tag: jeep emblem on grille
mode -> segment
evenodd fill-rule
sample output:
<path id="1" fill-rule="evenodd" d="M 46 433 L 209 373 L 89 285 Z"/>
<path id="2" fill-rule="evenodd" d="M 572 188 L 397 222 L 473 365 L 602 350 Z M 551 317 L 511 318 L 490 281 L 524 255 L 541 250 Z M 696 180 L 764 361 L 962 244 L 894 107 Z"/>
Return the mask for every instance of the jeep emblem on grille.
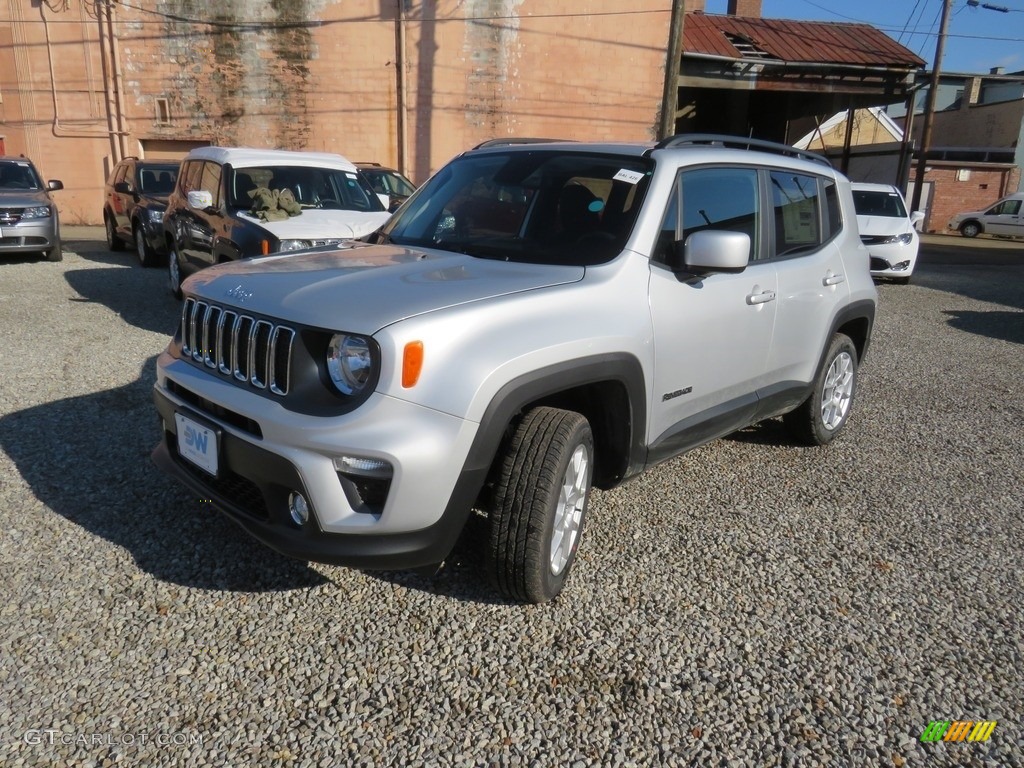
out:
<path id="1" fill-rule="evenodd" d="M 248 299 L 252 297 L 253 293 L 254 292 L 245 290 L 241 284 L 225 292 L 227 297 L 235 299 L 240 303 L 244 303 Z"/>

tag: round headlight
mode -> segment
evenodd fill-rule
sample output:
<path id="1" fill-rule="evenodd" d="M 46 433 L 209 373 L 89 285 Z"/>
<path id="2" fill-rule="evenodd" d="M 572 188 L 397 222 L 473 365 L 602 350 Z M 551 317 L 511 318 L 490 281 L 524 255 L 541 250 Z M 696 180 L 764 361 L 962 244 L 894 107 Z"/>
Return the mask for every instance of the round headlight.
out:
<path id="1" fill-rule="evenodd" d="M 288 239 L 280 241 L 279 251 L 289 251 L 305 249 L 311 247 L 311 243 L 307 240 Z"/>
<path id="2" fill-rule="evenodd" d="M 363 392 L 371 379 L 373 371 L 373 360 L 368 340 L 362 337 L 336 333 L 332 338 L 327 351 L 327 368 L 334 386 L 344 395 L 357 395 Z"/>

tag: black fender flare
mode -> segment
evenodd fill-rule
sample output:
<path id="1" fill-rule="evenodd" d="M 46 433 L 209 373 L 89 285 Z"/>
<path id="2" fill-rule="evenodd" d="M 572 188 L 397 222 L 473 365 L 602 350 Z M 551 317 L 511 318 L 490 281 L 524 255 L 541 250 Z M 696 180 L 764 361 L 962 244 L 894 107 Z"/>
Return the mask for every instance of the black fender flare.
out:
<path id="1" fill-rule="evenodd" d="M 460 530 L 483 488 L 508 427 L 519 414 L 532 403 L 556 397 L 567 390 L 607 382 L 620 383 L 626 391 L 630 414 L 614 414 L 618 418 L 629 419 L 628 453 L 619 481 L 638 473 L 646 466 L 647 393 L 643 367 L 637 356 L 627 353 L 608 353 L 566 361 L 535 370 L 511 380 L 499 389 L 486 408 L 465 463 L 447 504 L 443 517 L 455 529 Z"/>
<path id="2" fill-rule="evenodd" d="M 833 319 L 829 333 L 826 338 L 824 347 L 819 354 L 819 367 L 823 362 L 824 358 L 832 339 L 841 328 L 854 321 L 864 321 L 866 325 L 863 342 L 858 345 L 858 339 L 853 339 L 855 346 L 858 346 L 858 366 L 862 363 L 869 347 L 876 310 L 876 303 L 869 299 L 863 299 L 852 303 L 842 308 Z"/>

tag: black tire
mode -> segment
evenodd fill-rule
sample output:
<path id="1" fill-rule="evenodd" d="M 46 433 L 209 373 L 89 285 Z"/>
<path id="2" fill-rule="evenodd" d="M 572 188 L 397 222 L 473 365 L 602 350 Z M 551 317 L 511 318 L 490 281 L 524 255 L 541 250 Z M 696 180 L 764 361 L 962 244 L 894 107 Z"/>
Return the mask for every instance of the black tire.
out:
<path id="1" fill-rule="evenodd" d="M 142 226 L 137 223 L 133 229 L 133 238 L 136 248 L 136 254 L 139 262 L 142 267 L 153 267 L 157 266 L 158 259 L 157 255 L 147 242 L 145 236 Z"/>
<path id="2" fill-rule="evenodd" d="M 62 240 L 58 237 L 55 242 L 54 246 L 50 250 L 45 252 L 44 255 L 46 259 L 51 262 L 61 262 L 63 259 Z"/>
<path id="3" fill-rule="evenodd" d="M 960 227 L 960 232 L 962 236 L 969 238 L 977 237 L 982 231 L 978 222 L 972 221 L 966 221 Z"/>
<path id="4" fill-rule="evenodd" d="M 105 214 L 104 219 L 108 249 L 117 252 L 124 250 L 124 243 L 121 241 L 116 232 L 116 226 L 113 217 L 109 214 Z"/>
<path id="5" fill-rule="evenodd" d="M 180 263 L 178 259 L 176 247 L 172 245 L 168 257 L 168 286 L 172 296 L 177 299 L 182 300 Z"/>
<path id="6" fill-rule="evenodd" d="M 583 530 L 591 485 L 594 456 L 594 442 L 589 424 L 583 416 L 575 412 L 546 407 L 530 410 L 519 424 L 500 458 L 500 471 L 490 516 L 490 544 L 488 549 L 487 568 L 492 582 L 503 595 L 514 600 L 536 603 L 551 601 L 561 592 L 574 562 Z M 560 498 L 564 483 L 574 479 L 572 496 L 567 500 Z M 555 536 L 556 521 L 570 520 L 575 522 L 564 527 L 559 537 Z M 569 518 L 559 517 L 560 508 Z"/>
<path id="7" fill-rule="evenodd" d="M 858 363 L 857 350 L 850 338 L 843 334 L 835 334 L 815 378 L 811 394 L 803 404 L 783 417 L 786 426 L 794 438 L 806 444 L 820 446 L 828 444 L 838 436 L 848 419 L 856 392 Z"/>

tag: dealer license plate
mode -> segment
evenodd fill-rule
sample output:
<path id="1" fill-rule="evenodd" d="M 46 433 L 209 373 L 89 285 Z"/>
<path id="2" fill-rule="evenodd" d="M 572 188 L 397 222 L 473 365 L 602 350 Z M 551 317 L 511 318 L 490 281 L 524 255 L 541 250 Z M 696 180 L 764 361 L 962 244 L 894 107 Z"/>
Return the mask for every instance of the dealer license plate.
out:
<path id="1" fill-rule="evenodd" d="M 177 433 L 178 450 L 181 456 L 211 475 L 216 476 L 218 471 L 218 449 L 216 432 L 177 412 L 175 418 Z"/>

